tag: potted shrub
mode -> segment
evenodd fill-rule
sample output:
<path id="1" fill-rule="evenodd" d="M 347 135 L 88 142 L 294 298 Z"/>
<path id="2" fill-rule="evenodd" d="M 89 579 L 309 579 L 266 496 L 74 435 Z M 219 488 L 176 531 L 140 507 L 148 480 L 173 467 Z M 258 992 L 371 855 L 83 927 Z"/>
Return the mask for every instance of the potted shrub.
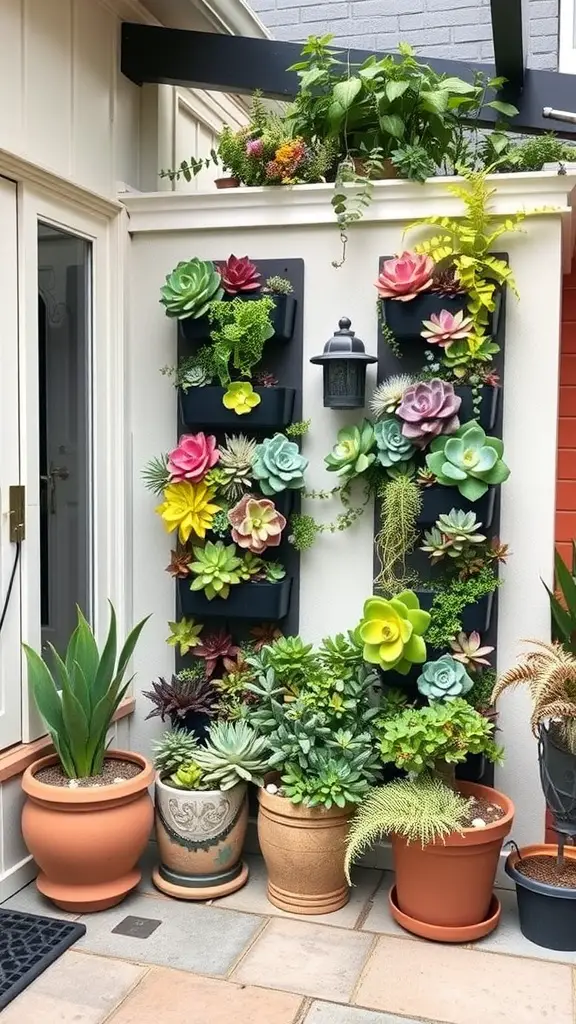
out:
<path id="1" fill-rule="evenodd" d="M 529 940 L 548 949 L 576 950 L 576 850 L 564 848 L 565 841 L 576 835 L 576 667 L 576 657 L 560 644 L 531 641 L 534 648 L 519 663 L 500 678 L 493 692 L 494 703 L 508 689 L 521 685 L 527 686 L 532 702 L 531 727 L 539 741 L 538 748 L 541 784 L 558 836 L 558 845 L 542 844 L 518 848 L 508 856 L 506 871 L 515 882 L 521 931 Z"/>
<path id="2" fill-rule="evenodd" d="M 78 609 L 78 625 L 71 636 L 64 661 L 50 644 L 51 669 L 32 648 L 24 645 L 32 694 L 57 752 L 38 760 L 27 768 L 21 780 L 26 799 L 22 815 L 23 838 L 38 867 L 37 888 L 58 906 L 74 913 L 98 911 L 118 904 L 139 882 L 142 874 L 136 866 L 149 838 L 153 817 L 148 789 L 153 779 L 152 765 L 137 752 L 107 749 L 107 735 L 114 713 L 132 681 L 124 682 L 125 672 L 146 619 L 134 627 L 117 656 L 116 619 L 113 606 L 105 648 L 99 653 L 91 627 Z"/>
<path id="3" fill-rule="evenodd" d="M 256 700 L 248 709 L 249 720 L 266 740 L 270 750 L 268 783 L 259 790 L 258 838 L 268 873 L 268 898 L 276 907 L 297 914 L 327 914 L 344 906 L 349 897 L 344 872 L 344 842 L 354 805 L 364 797 L 378 776 L 378 759 L 374 749 L 373 719 L 378 712 L 371 699 L 377 676 L 362 663 L 362 646 L 353 634 L 324 641 L 316 653 L 297 637 L 281 639 L 264 648 L 258 658 L 251 659 L 257 679 L 247 687 Z"/>
<path id="4" fill-rule="evenodd" d="M 248 869 L 241 859 L 248 820 L 247 782 L 261 783 L 267 763 L 267 743 L 244 721 L 214 723 L 210 728 L 205 745 L 200 748 L 189 732 L 170 731 L 155 745 L 156 787 L 156 832 L 160 862 L 152 876 L 155 886 L 166 894 L 180 898 L 205 900 L 225 896 L 242 887 L 248 879 Z"/>
<path id="5" fill-rule="evenodd" d="M 454 779 L 454 767 L 473 752 L 497 761 L 501 755 L 493 740 L 493 724 L 459 695 L 468 690 L 464 667 L 448 656 L 426 664 L 418 682 L 422 693 L 430 698 L 428 707 L 410 708 L 380 723 L 380 755 L 383 761 L 410 773 L 408 778 L 397 779 L 373 791 L 361 805 L 351 826 L 347 850 L 347 866 L 377 840 L 389 835 L 392 844 L 396 882 L 388 897 L 392 916 L 405 929 L 424 938 L 447 942 L 469 942 L 491 932 L 497 925 L 501 910 L 493 888 L 502 842 L 512 825 L 513 805 L 507 797 L 491 788 Z"/>

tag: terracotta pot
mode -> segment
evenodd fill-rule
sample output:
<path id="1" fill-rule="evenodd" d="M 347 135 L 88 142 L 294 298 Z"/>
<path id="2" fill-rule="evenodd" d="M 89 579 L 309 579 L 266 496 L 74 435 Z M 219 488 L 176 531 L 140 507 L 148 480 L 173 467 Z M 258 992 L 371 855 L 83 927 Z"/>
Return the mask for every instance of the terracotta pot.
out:
<path id="1" fill-rule="evenodd" d="M 320 915 L 338 910 L 348 902 L 349 891 L 344 872 L 345 840 L 347 835 L 349 819 L 355 810 L 351 807 L 330 809 L 310 808 L 293 804 L 286 798 L 271 794 L 260 788 L 258 795 L 260 810 L 258 817 L 258 838 L 268 874 L 267 898 L 276 907 L 295 914 Z"/>
<path id="2" fill-rule="evenodd" d="M 233 176 L 226 176 L 219 178 L 215 179 L 215 185 L 217 189 L 223 189 L 236 188 L 240 186 L 240 180 Z"/>
<path id="3" fill-rule="evenodd" d="M 170 895 L 185 899 L 206 899 L 228 895 L 242 887 L 248 879 L 248 870 L 241 860 L 248 820 L 247 786 L 242 783 L 226 791 L 179 790 L 156 779 L 156 833 L 161 864 L 153 873 L 153 881 L 157 888 Z"/>
<path id="4" fill-rule="evenodd" d="M 22 787 L 27 797 L 22 814 L 22 830 L 25 843 L 40 869 L 36 882 L 39 891 L 62 909 L 78 913 L 103 910 L 119 903 L 141 880 L 141 871 L 136 867 L 149 839 L 153 821 L 153 808 L 148 789 L 154 778 L 154 769 L 147 759 L 134 752 L 109 750 L 106 756 L 135 763 L 143 770 L 135 777 L 118 783 L 90 788 L 73 788 L 53 786 L 37 780 L 35 776 L 40 769 L 59 763 L 56 754 L 41 758 L 28 767 L 22 776 Z"/>
<path id="5" fill-rule="evenodd" d="M 392 916 L 406 929 L 427 938 L 451 942 L 470 941 L 482 934 L 487 934 L 496 926 L 499 914 L 492 899 L 494 882 L 502 843 L 512 826 L 514 807 L 508 797 L 493 789 L 473 783 L 458 782 L 458 789 L 465 796 L 483 797 L 506 811 L 501 819 L 481 829 L 469 828 L 423 848 L 417 843 L 407 843 L 403 837 L 391 836 L 396 875 L 396 885 L 390 901 Z M 477 932 L 483 922 L 486 930 Z"/>
<path id="6" fill-rule="evenodd" d="M 380 172 L 370 176 L 372 180 L 376 180 L 395 179 L 399 177 L 397 169 L 390 158 L 386 158 L 383 162 L 382 168 Z M 357 175 L 365 176 L 366 172 L 366 159 L 354 157 L 352 159 L 355 171 Z"/>

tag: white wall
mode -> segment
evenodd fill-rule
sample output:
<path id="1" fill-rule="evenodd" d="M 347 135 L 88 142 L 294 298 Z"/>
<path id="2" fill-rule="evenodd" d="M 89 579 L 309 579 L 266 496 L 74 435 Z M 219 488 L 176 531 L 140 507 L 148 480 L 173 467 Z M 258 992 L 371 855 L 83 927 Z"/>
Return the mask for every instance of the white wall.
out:
<path id="1" fill-rule="evenodd" d="M 315 186 L 292 190 L 238 190 L 216 195 L 136 197 L 128 200 L 132 240 L 129 278 L 138 283 L 130 299 L 130 395 L 133 444 L 133 535 L 137 540 L 134 567 L 134 619 L 154 612 L 137 655 L 138 686 L 145 688 L 153 677 L 173 671 L 173 651 L 165 645 L 166 621 L 174 610 L 174 585 L 165 571 L 171 543 L 154 511 L 155 499 L 141 486 L 140 469 L 151 456 L 168 449 L 176 440 L 175 392 L 157 369 L 175 360 L 176 330 L 157 301 L 164 276 L 177 261 L 195 256 L 220 260 L 232 252 L 255 259 L 304 257 L 305 265 L 303 416 L 313 421 L 304 446 L 311 465 L 308 482 L 318 488 L 335 483 L 322 464 L 340 425 L 362 418 L 360 413 L 339 414 L 322 407 L 322 372 L 307 361 L 321 349 L 345 314 L 370 353 L 376 353 L 377 327 L 374 283 L 380 255 L 401 250 L 404 224 L 431 213 L 460 213 L 458 202 L 449 196 L 439 180 L 421 186 L 395 181 L 376 187 L 376 197 L 364 221 L 352 229 L 347 263 L 338 271 L 330 263 L 339 253 L 338 233 L 332 221 L 329 187 Z M 549 636 L 549 608 L 541 579 L 552 580 L 562 237 L 570 247 L 570 218 L 559 210 L 567 210 L 574 179 L 540 174 L 501 176 L 497 201 L 500 212 L 541 207 L 559 211 L 527 221 L 526 230 L 505 241 L 521 296 L 520 304 L 511 297 L 507 319 L 504 429 L 506 460 L 513 472 L 502 490 L 502 538 L 513 551 L 501 591 L 498 657 L 501 671 L 513 664 L 522 636 Z M 372 585 L 373 533 L 372 509 L 346 533 L 323 536 L 301 560 L 300 632 L 310 641 L 355 626 Z M 539 840 L 543 830 L 543 802 L 537 776 L 536 749 L 528 728 L 527 695 L 519 693 L 502 700 L 500 737 L 507 749 L 507 763 L 497 771 L 497 783 L 517 805 L 516 840 Z M 131 744 L 144 752 L 160 727 L 157 720 L 145 722 L 149 702 L 139 698 L 131 727 Z"/>

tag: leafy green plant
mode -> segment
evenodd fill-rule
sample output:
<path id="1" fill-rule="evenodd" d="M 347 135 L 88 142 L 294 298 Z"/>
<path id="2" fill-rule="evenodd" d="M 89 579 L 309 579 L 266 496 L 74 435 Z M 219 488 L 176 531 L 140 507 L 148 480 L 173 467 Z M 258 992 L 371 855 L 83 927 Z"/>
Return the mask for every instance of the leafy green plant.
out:
<path id="1" fill-rule="evenodd" d="M 559 597 L 545 585 L 549 597 L 553 626 L 553 638 L 561 643 L 565 650 L 576 655 L 576 541 L 572 540 L 572 571 L 568 569 L 559 553 L 555 550 L 554 561 L 556 580 L 559 590 Z"/>
<path id="2" fill-rule="evenodd" d="M 462 630 L 462 613 L 467 606 L 476 603 L 489 594 L 496 590 L 500 582 L 493 569 L 489 564 L 485 564 L 474 575 L 464 579 L 456 577 L 448 581 L 439 581 L 431 609 L 431 621 L 426 637 L 428 644 L 437 651 L 450 647 L 452 641 Z"/>
<path id="3" fill-rule="evenodd" d="M 288 425 L 285 429 L 286 435 L 291 438 L 296 438 L 305 436 L 309 431 L 311 423 L 311 419 L 304 421 L 298 421 Z"/>
<path id="4" fill-rule="evenodd" d="M 115 610 L 110 603 L 110 624 L 103 650 L 99 652 L 92 629 L 79 608 L 77 612 L 78 623 L 70 638 L 64 661 L 53 646 L 48 644 L 53 665 L 52 672 L 37 652 L 27 645 L 23 644 L 28 666 L 28 680 L 37 708 L 43 719 L 58 755 L 63 772 L 71 779 L 96 776 L 101 773 L 105 756 L 106 736 L 115 711 L 130 686 L 131 679 L 123 683 L 125 672 L 147 618 L 143 620 L 130 632 L 117 658 L 117 631 Z"/>
<path id="5" fill-rule="evenodd" d="M 238 297 L 231 301 L 210 303 L 208 313 L 211 324 L 211 336 L 216 374 L 222 387 L 227 387 L 231 381 L 231 369 L 236 370 L 242 377 L 251 377 L 253 368 L 261 361 L 265 342 L 273 336 L 274 332 L 270 317 L 274 304 L 272 298 L 265 297 L 247 302 Z"/>
<path id="6" fill-rule="evenodd" d="M 351 679 L 363 665 L 363 643 L 359 635 L 358 631 L 348 630 L 346 634 L 340 633 L 332 637 L 327 637 L 322 640 L 318 650 L 318 656 L 320 664 L 340 680 Z"/>
<path id="7" fill-rule="evenodd" d="M 328 810 L 335 806 L 343 808 L 349 805 L 359 803 L 370 789 L 370 784 L 366 776 L 362 755 L 349 761 L 326 753 L 311 750 L 305 770 L 296 764 L 288 765 L 281 776 L 285 796 L 294 804 L 302 803 L 309 807 L 322 807 Z"/>
<path id="8" fill-rule="evenodd" d="M 503 172 L 526 172 L 542 170 L 546 163 L 562 163 L 576 160 L 576 147 L 550 133 L 532 136 L 520 142 L 515 142 L 503 132 L 487 134 L 481 153 L 482 161 L 488 169 Z"/>
<path id="9" fill-rule="evenodd" d="M 270 667 L 281 684 L 292 691 L 303 681 L 316 664 L 316 658 L 314 654 L 312 644 L 305 644 L 299 636 L 290 636 L 288 637 L 280 637 L 264 649 L 263 662 L 266 668 Z"/>
<path id="10" fill-rule="evenodd" d="M 206 744 L 195 753 L 195 761 L 203 771 L 203 783 L 206 788 L 213 788 L 225 791 L 242 782 L 253 782 L 258 785 L 263 785 L 263 776 L 268 767 L 268 744 L 266 738 L 258 735 L 246 721 L 217 722 L 210 729 Z"/>
<path id="11" fill-rule="evenodd" d="M 364 512 L 364 508 L 348 505 L 343 512 L 338 513 L 333 521 L 321 523 L 317 522 L 312 515 L 295 513 L 290 517 L 290 527 L 291 531 L 288 540 L 300 553 L 312 547 L 318 535 L 327 532 L 333 533 L 342 532 L 350 528 Z M 341 492 L 342 502 L 346 504 L 343 490 Z"/>
<path id="12" fill-rule="evenodd" d="M 220 301 L 224 293 L 221 284 L 221 277 L 211 261 L 203 261 L 196 257 L 188 261 L 180 261 L 174 269 L 167 275 L 165 284 L 161 289 L 161 302 L 165 308 L 167 316 L 182 319 L 189 317 L 196 319 L 207 314 L 211 303 Z"/>
<path id="13" fill-rule="evenodd" d="M 345 867 L 348 880 L 351 865 L 378 841 L 393 833 L 402 836 L 409 842 L 420 842 L 422 846 L 441 840 L 464 827 L 468 813 L 469 801 L 437 779 L 424 775 L 415 780 L 399 779 L 373 790 L 362 803 L 351 822 L 347 842 Z"/>
<path id="14" fill-rule="evenodd" d="M 375 539 L 375 550 L 381 568 L 374 581 L 376 589 L 389 596 L 406 589 L 418 582 L 417 572 L 407 568 L 406 557 L 413 549 L 418 539 L 417 521 L 422 505 L 421 490 L 413 478 L 405 473 L 400 473 L 393 478 L 381 484 L 378 490 L 378 498 L 380 502 L 380 529 Z"/>
<path id="15" fill-rule="evenodd" d="M 160 739 L 152 742 L 152 749 L 154 756 L 154 764 L 161 777 L 176 772 L 181 765 L 192 763 L 198 747 L 198 743 L 195 734 L 181 728 L 174 728 L 165 732 Z"/>

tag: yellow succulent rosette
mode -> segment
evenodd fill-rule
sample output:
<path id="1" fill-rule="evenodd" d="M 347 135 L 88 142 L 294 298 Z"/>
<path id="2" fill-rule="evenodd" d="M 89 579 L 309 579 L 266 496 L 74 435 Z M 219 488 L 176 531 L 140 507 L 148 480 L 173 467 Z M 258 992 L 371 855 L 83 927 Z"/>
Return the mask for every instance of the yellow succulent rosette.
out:
<path id="1" fill-rule="evenodd" d="M 233 411 L 238 415 L 246 415 L 261 402 L 261 398 L 259 394 L 254 391 L 252 385 L 247 382 L 236 381 L 229 384 L 222 400 L 223 405 L 228 409 Z"/>
<path id="2" fill-rule="evenodd" d="M 365 601 L 362 620 L 359 627 L 359 634 L 364 643 L 364 661 L 377 665 L 384 671 L 393 670 L 404 675 L 408 673 L 413 664 L 423 664 L 426 660 L 426 645 L 423 637 L 430 623 L 431 617 L 429 613 L 420 608 L 417 596 L 409 589 L 389 599 L 374 596 Z"/>
<path id="3" fill-rule="evenodd" d="M 195 484 L 185 481 L 166 485 L 163 495 L 164 499 L 163 503 L 156 507 L 156 511 L 162 518 L 167 531 L 172 532 L 177 529 L 181 543 L 186 543 L 192 533 L 199 538 L 204 538 L 207 530 L 211 527 L 215 513 L 221 510 L 219 506 L 212 503 L 215 493 L 215 488 L 208 486 L 202 482 Z"/>

